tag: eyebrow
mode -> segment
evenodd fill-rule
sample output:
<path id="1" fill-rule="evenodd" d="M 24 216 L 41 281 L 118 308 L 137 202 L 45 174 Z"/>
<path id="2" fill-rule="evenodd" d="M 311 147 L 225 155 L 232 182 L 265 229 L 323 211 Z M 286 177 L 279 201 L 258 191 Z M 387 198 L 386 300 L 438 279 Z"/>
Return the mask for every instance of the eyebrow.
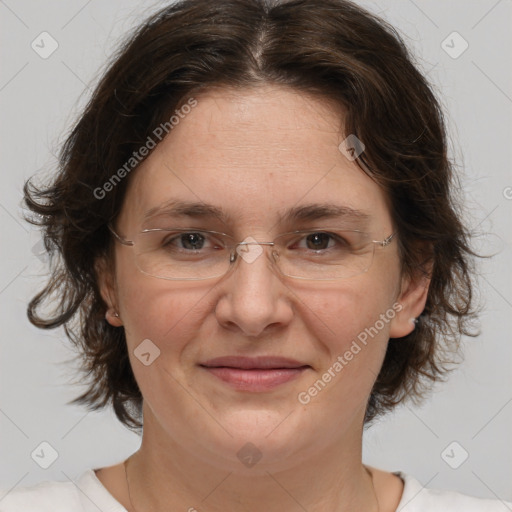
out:
<path id="1" fill-rule="evenodd" d="M 170 200 L 160 205 L 147 210 L 144 215 L 143 220 L 145 222 L 155 217 L 167 216 L 172 217 L 188 217 L 199 218 L 214 217 L 225 223 L 226 223 L 230 220 L 230 216 L 226 214 L 223 210 L 215 206 L 201 202 L 195 202 L 174 200 Z"/>
<path id="2" fill-rule="evenodd" d="M 292 223 L 300 221 L 311 221 L 333 219 L 341 219 L 351 221 L 355 221 L 361 224 L 367 223 L 371 217 L 367 212 L 349 207 L 330 203 L 314 204 L 296 206 L 278 214 L 278 223 Z M 188 217 L 201 219 L 202 218 L 214 217 L 227 225 L 233 217 L 220 208 L 207 203 L 176 200 L 171 200 L 152 208 L 146 211 L 143 218 L 144 223 L 156 217 Z"/>
<path id="3" fill-rule="evenodd" d="M 365 223 L 370 220 L 371 216 L 366 212 L 346 206 L 328 203 L 321 204 L 311 204 L 294 207 L 279 216 L 280 222 L 287 223 L 291 223 L 299 221 L 311 221 L 333 219 L 340 219 Z"/>

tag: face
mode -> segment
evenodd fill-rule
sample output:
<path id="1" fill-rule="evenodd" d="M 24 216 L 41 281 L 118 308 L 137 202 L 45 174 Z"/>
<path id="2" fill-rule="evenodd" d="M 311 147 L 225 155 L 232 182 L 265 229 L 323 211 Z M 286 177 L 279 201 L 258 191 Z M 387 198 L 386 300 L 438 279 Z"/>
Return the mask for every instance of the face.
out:
<path id="1" fill-rule="evenodd" d="M 401 278 L 397 246 L 394 240 L 387 248 L 377 247 L 370 269 L 350 278 L 328 281 L 306 281 L 282 276 L 272 265 L 270 247 L 261 246 L 264 252 L 251 262 L 239 258 L 225 277 L 200 281 L 174 281 L 154 278 L 137 270 L 133 247 L 116 244 L 115 286 L 111 289 L 102 281 L 102 293 L 121 315 L 110 322 L 125 328 L 132 368 L 144 398 L 144 430 L 150 430 L 200 457 L 232 469 L 241 467 L 236 453 L 250 441 L 264 456 L 263 463 L 285 466 L 360 435 L 365 405 L 383 360 L 389 336 L 402 337 L 413 329 L 409 319 L 421 311 L 425 293 Z M 220 231 L 240 241 L 250 237 L 261 242 L 271 241 L 281 233 L 302 229 L 340 226 L 369 231 L 372 240 L 383 240 L 394 231 L 385 195 L 379 187 L 337 148 L 345 138 L 340 124 L 344 113 L 329 103 L 285 88 L 267 86 L 245 91 L 213 90 L 196 98 L 198 103 L 172 130 L 132 176 L 115 230 L 130 241 L 143 228 L 168 226 Z M 294 370 L 258 370 L 249 377 L 249 384 L 241 384 L 251 370 L 208 369 L 203 365 L 212 359 L 226 356 L 284 358 L 295 361 Z M 207 204 L 222 212 L 223 218 L 198 212 L 180 216 L 163 214 L 144 221 L 146 212 L 171 200 Z M 329 204 L 365 214 L 285 220 L 287 211 L 305 206 Z M 143 339 L 149 348 L 151 364 L 143 364 L 135 354 Z"/>

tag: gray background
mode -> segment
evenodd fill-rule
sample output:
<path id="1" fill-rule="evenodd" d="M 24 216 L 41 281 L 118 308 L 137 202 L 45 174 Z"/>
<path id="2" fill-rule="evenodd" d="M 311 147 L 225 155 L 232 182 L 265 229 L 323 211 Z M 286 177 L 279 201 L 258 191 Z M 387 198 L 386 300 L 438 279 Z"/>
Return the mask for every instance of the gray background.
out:
<path id="1" fill-rule="evenodd" d="M 80 388 L 69 384 L 77 372 L 68 361 L 73 355 L 61 330 L 43 333 L 30 325 L 25 315 L 26 304 L 44 281 L 44 258 L 37 256 L 39 233 L 21 220 L 22 183 L 31 175 L 53 170 L 56 152 L 120 37 L 163 2 L 79 0 L 58 1 L 0 0 L 1 40 L 0 102 L 2 163 L 0 194 L 1 258 L 0 281 L 1 366 L 0 371 L 0 486 L 8 490 L 16 485 L 30 485 L 43 480 L 74 480 L 85 468 L 106 466 L 120 461 L 139 447 L 139 438 L 121 426 L 110 411 L 94 413 L 64 404 L 79 394 Z M 480 496 L 512 500 L 512 390 L 510 333 L 512 312 L 511 271 L 511 210 L 512 206 L 511 145 L 511 0 L 454 1 L 398 0 L 361 3 L 398 27 L 445 104 L 451 136 L 453 155 L 461 168 L 469 222 L 475 230 L 497 234 L 483 238 L 478 246 L 500 251 L 496 257 L 483 263 L 480 290 L 486 308 L 481 318 L 482 336 L 464 341 L 466 361 L 419 409 L 409 405 L 384 418 L 365 434 L 364 458 L 367 463 L 389 470 L 401 470 L 415 475 L 425 486 L 456 490 Z M 30 456 L 43 440 L 51 444 L 59 456 L 48 469 L 41 469 Z M 45 60 L 31 48 L 31 44 L 45 30 L 58 42 L 58 49 Z M 461 40 L 449 35 L 456 30 L 470 45 L 458 58 L 450 57 L 462 49 Z M 467 451 L 469 458 L 456 469 L 451 467 L 461 463 Z"/>

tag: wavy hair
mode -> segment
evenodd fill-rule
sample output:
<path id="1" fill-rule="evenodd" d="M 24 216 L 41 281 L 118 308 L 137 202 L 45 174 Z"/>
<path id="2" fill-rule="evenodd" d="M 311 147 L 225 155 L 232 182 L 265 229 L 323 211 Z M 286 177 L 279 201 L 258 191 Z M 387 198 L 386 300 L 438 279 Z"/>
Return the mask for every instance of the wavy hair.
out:
<path id="1" fill-rule="evenodd" d="M 49 183 L 37 187 L 30 179 L 24 185 L 25 202 L 32 215 L 26 219 L 42 228 L 51 263 L 49 281 L 28 305 L 28 318 L 37 328 L 52 329 L 61 326 L 77 350 L 88 389 L 72 401 L 96 410 L 111 403 L 119 420 L 128 428 L 139 432 L 142 426 L 142 396 L 130 366 L 124 329 L 110 326 L 105 319 L 106 306 L 100 294 L 95 263 L 102 257 L 113 265 L 113 239 L 106 226 L 120 211 L 129 177 L 121 181 L 102 199 L 95 192 L 143 145 L 149 136 L 192 96 L 211 87 L 249 88 L 261 84 L 275 84 L 336 102 L 345 109 L 344 133 L 356 135 L 367 146 L 356 162 L 386 191 L 398 239 L 403 274 L 427 273 L 431 280 L 426 306 L 413 332 L 402 338 L 389 340 L 386 357 L 370 396 L 365 415 L 365 424 L 409 397 L 417 402 L 435 381 L 443 379 L 459 349 L 461 335 L 473 335 L 472 252 L 454 193 L 459 189 L 454 168 L 447 155 L 447 134 L 441 106 L 428 82 L 415 65 L 401 37 L 391 25 L 346 0 L 180 0 L 149 17 L 118 49 L 61 149 L 58 170 Z M 46 302 L 54 305 L 51 314 L 38 312 Z"/>

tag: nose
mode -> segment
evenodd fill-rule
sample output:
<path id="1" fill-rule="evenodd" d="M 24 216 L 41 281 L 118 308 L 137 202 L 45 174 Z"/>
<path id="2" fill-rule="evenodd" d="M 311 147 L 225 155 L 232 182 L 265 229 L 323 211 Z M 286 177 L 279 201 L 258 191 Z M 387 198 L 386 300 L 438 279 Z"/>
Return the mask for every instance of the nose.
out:
<path id="1" fill-rule="evenodd" d="M 256 337 L 285 326 L 291 321 L 293 314 L 290 298 L 290 292 L 272 263 L 273 244 L 268 242 L 258 243 L 251 237 L 237 246 L 233 264 L 234 266 L 220 285 L 222 293 L 216 307 L 216 316 L 218 321 L 223 327 L 232 331 L 240 331 L 247 336 Z"/>

